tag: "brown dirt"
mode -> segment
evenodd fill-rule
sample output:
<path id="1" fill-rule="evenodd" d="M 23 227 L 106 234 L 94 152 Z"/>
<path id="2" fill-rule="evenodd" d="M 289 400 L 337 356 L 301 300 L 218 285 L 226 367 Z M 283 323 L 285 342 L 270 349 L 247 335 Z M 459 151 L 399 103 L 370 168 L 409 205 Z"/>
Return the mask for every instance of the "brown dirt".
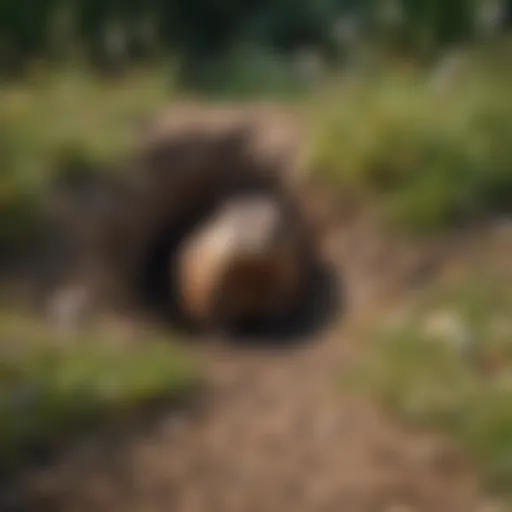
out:
<path id="1" fill-rule="evenodd" d="M 391 423 L 369 404 L 359 399 L 340 397 L 333 385 L 343 362 L 344 340 L 335 336 L 321 344 L 289 354 L 232 354 L 220 350 L 207 356 L 214 386 L 212 401 L 200 417 L 170 415 L 151 430 L 121 441 L 115 447 L 108 443 L 81 447 L 55 467 L 40 472 L 32 482 L 34 499 L 31 510 L 44 511 L 181 511 L 185 512 L 234 511 L 350 511 L 425 510 L 439 512 L 476 511 L 479 502 L 474 479 L 464 464 L 430 436 L 404 432 Z"/>

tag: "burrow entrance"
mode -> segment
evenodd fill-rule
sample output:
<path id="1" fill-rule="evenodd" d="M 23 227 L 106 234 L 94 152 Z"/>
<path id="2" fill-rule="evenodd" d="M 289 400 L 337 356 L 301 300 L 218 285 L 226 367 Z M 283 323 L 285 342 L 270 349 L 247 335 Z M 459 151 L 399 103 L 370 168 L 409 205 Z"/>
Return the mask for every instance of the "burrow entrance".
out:
<path id="1" fill-rule="evenodd" d="M 206 134 L 199 129 L 172 136 L 147 147 L 136 156 L 121 165 L 117 173 L 99 173 L 89 166 L 89 171 L 80 168 L 80 181 L 68 179 L 76 170 L 76 165 L 67 165 L 61 176 L 58 197 L 61 202 L 63 197 L 74 215 L 67 214 L 60 224 L 71 238 L 79 242 L 82 252 L 80 261 L 87 261 L 90 269 L 101 268 L 106 276 L 104 280 L 130 298 L 132 303 L 176 327 L 194 332 L 198 328 L 184 314 L 177 299 L 177 277 L 173 271 L 177 251 L 184 238 L 228 198 L 259 193 L 271 194 L 279 199 L 291 213 L 290 223 L 306 222 L 284 177 L 283 159 L 263 159 L 252 150 L 251 139 L 254 135 L 253 127 L 247 124 Z M 305 229 L 304 254 L 310 264 L 309 284 L 295 312 L 271 321 L 259 321 L 237 326 L 236 337 L 249 340 L 290 340 L 305 335 L 324 324 L 339 307 L 339 281 L 315 253 L 313 237 L 309 240 Z"/>

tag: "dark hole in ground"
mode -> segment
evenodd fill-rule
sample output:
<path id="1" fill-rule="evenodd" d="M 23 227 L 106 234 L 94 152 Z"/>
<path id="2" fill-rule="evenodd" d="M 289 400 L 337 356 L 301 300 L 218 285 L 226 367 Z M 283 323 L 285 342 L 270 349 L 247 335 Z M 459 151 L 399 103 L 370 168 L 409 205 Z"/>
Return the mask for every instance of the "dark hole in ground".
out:
<path id="1" fill-rule="evenodd" d="M 304 293 L 299 299 L 297 306 L 286 315 L 276 318 L 265 320 L 255 320 L 235 327 L 233 341 L 240 345 L 247 346 L 263 345 L 272 346 L 288 346 L 307 341 L 312 336 L 327 326 L 332 319 L 342 311 L 343 303 L 342 290 L 339 277 L 332 267 L 317 263 L 313 269 L 308 285 Z"/>
<path id="2" fill-rule="evenodd" d="M 179 244 L 209 210 L 205 204 L 203 212 L 196 212 L 181 220 L 178 226 L 164 228 L 158 232 L 146 249 L 135 279 L 136 293 L 140 294 L 141 301 L 159 320 L 179 328 L 192 331 L 193 326 L 185 317 L 179 306 L 177 298 L 177 276 L 172 272 L 175 267 L 173 263 L 176 259 L 176 251 Z"/>

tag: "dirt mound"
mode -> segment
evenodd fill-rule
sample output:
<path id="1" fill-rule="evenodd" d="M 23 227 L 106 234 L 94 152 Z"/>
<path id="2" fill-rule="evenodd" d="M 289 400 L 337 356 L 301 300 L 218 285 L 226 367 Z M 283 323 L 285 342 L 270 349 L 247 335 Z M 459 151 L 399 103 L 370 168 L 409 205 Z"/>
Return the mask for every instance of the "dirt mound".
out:
<path id="1" fill-rule="evenodd" d="M 306 241 L 301 250 L 314 255 L 318 244 L 314 223 L 303 201 L 304 173 L 302 152 L 305 145 L 292 112 L 264 105 L 242 107 L 234 106 L 206 107 L 198 105 L 184 105 L 162 112 L 144 127 L 139 146 L 126 162 L 121 162 L 117 173 L 78 169 L 76 161 L 69 163 L 53 196 L 52 203 L 65 205 L 58 214 L 60 228 L 75 245 L 74 279 L 87 283 L 95 299 L 107 303 L 117 301 L 140 301 L 167 314 L 173 309 L 177 320 L 176 298 L 167 278 L 167 269 L 181 241 L 200 223 L 204 221 L 221 205 L 231 198 L 257 193 L 270 195 L 287 209 L 292 223 L 301 230 Z"/>

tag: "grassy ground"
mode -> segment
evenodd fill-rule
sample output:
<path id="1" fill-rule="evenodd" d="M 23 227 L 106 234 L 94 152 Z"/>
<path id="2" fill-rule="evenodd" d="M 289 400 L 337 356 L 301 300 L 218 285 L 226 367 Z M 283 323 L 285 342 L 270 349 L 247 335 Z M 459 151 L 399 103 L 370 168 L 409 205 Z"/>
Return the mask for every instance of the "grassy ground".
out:
<path id="1" fill-rule="evenodd" d="M 508 97 L 512 82 L 512 75 L 504 61 L 469 55 L 467 62 L 440 69 L 430 75 L 410 70 L 388 71 L 336 84 L 313 103 L 313 121 L 316 134 L 313 157 L 318 170 L 336 186 L 351 190 L 353 194 L 379 205 L 382 213 L 397 226 L 416 232 L 432 231 L 450 227 L 463 220 L 510 209 L 512 204 L 512 150 L 510 144 L 512 132 L 512 111 Z"/>
<path id="2" fill-rule="evenodd" d="M 182 349 L 164 336 L 147 336 L 130 345 L 125 342 L 125 336 L 112 330 L 98 329 L 78 334 L 65 334 L 54 332 L 43 323 L 23 316 L 3 313 L 0 325 L 0 436 L 0 471 L 11 470 L 36 451 L 64 441 L 88 428 L 123 418 L 150 404 L 184 399 L 197 383 L 197 371 Z"/>
<path id="3" fill-rule="evenodd" d="M 501 279 L 477 278 L 473 275 L 450 285 L 446 284 L 435 290 L 399 322 L 381 329 L 370 338 L 370 356 L 356 373 L 356 382 L 378 399 L 383 407 L 391 411 L 407 424 L 414 427 L 434 427 L 447 434 L 469 453 L 484 473 L 490 488 L 509 494 L 512 488 L 512 370 L 512 289 L 509 281 Z"/>
<path id="4" fill-rule="evenodd" d="M 129 411 L 149 401 L 162 398 L 176 399 L 185 395 L 195 381 L 195 373 L 186 357 L 171 341 L 150 336 L 131 347 L 112 343 L 118 341 L 112 333 L 101 330 L 63 337 L 40 322 L 15 314 L 0 312 L 0 473 L 22 462 L 36 447 L 45 446 L 70 435 L 83 427 Z M 133 72 L 130 76 L 117 80 L 99 79 L 83 68 L 69 67 L 61 70 L 36 69 L 23 83 L 3 83 L 0 90 L 0 254 L 8 254 L 37 235 L 41 227 L 41 204 L 45 183 L 57 171 L 60 159 L 70 152 L 76 152 L 92 162 L 109 162 L 127 154 L 134 145 L 136 134 L 133 127 L 162 104 L 172 99 L 173 87 L 172 76 L 160 70 Z"/>
<path id="5" fill-rule="evenodd" d="M 25 237 L 34 235 L 38 228 L 40 192 L 47 180 L 56 171 L 60 159 L 72 151 L 94 162 L 101 163 L 111 161 L 128 152 L 135 141 L 136 133 L 133 128 L 145 116 L 150 114 L 159 106 L 172 98 L 172 76 L 160 70 L 134 72 L 131 76 L 118 80 L 101 80 L 83 68 L 68 67 L 61 70 L 35 70 L 23 83 L 5 84 L 0 87 L 0 242 L 1 247 L 13 246 Z"/>

